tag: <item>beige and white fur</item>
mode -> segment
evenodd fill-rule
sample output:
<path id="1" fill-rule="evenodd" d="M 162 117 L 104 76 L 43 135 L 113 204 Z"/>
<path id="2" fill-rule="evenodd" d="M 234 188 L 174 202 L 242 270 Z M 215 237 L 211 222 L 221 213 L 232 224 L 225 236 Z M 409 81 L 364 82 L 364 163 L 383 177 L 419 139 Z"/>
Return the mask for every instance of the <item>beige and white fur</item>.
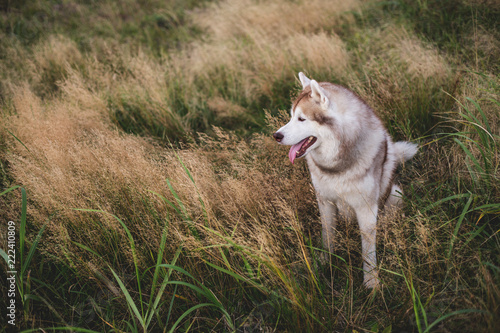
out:
<path id="1" fill-rule="evenodd" d="M 291 145 L 290 159 L 293 163 L 295 158 L 305 156 L 316 192 L 322 223 L 323 246 L 331 252 L 333 248 L 337 214 L 350 215 L 354 212 L 361 230 L 364 277 L 364 284 L 369 288 L 377 287 L 379 283 L 376 254 L 376 229 L 378 210 L 388 206 L 398 206 L 401 202 L 401 190 L 394 182 L 394 175 L 397 164 L 412 158 L 417 151 L 417 145 L 409 142 L 393 142 L 381 121 L 370 107 L 353 92 L 341 86 L 326 82 L 319 83 L 306 77 L 303 73 L 298 73 L 303 90 L 292 105 L 290 121 L 273 135 L 278 142 L 285 145 Z"/>

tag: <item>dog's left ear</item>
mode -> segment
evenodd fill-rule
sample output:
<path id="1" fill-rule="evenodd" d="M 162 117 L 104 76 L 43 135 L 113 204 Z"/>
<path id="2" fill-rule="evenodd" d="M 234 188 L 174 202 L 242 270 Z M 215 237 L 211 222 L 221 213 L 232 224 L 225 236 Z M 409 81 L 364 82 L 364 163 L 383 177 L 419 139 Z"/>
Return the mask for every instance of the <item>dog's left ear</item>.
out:
<path id="1" fill-rule="evenodd" d="M 311 80 L 305 76 L 302 72 L 299 72 L 298 76 L 304 90 L 307 86 L 309 86 L 311 82 Z"/>
<path id="2" fill-rule="evenodd" d="M 321 87 L 319 85 L 317 81 L 313 80 L 311 80 L 311 97 L 316 100 L 319 101 L 322 106 L 326 109 L 328 108 L 330 102 L 326 94 L 325 90 Z"/>

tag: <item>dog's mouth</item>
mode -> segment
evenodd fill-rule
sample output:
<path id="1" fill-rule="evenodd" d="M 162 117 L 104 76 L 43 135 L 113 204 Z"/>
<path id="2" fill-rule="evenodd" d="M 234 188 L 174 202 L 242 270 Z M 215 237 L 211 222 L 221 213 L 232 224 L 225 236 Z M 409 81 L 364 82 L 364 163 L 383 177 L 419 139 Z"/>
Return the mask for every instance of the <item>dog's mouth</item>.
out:
<path id="1" fill-rule="evenodd" d="M 293 164 L 295 159 L 300 157 L 304 155 L 309 147 L 310 147 L 316 142 L 317 138 L 313 136 L 309 136 L 291 147 L 289 153 L 289 158 L 292 164 Z"/>

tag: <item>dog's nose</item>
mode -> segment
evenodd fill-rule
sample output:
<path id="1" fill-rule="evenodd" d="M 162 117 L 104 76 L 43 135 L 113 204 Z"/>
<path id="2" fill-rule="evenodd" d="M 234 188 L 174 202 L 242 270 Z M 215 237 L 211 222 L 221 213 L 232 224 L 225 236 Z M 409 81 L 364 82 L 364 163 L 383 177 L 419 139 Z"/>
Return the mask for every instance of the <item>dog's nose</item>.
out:
<path id="1" fill-rule="evenodd" d="M 277 142 L 281 142 L 282 138 L 283 140 L 284 135 L 278 132 L 275 132 L 273 135 L 273 136 Z"/>

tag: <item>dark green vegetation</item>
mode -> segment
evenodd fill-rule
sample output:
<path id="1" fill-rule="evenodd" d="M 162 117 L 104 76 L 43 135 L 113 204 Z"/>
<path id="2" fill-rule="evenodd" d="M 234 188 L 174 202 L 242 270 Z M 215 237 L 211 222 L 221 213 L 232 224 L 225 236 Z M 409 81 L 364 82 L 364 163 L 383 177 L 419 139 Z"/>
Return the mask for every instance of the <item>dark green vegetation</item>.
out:
<path id="1" fill-rule="evenodd" d="M 500 9 L 493 1 L 283 1 L 132 1 L 7 1 L 0 4 L 0 251 L 3 257 L 0 278 L 6 280 L 7 221 L 17 222 L 17 329 L 33 330 L 118 331 L 161 332 L 165 331 L 392 332 L 494 332 L 499 330 L 500 281 L 499 82 L 500 33 L 497 26 Z M 355 222 L 340 221 L 336 250 L 329 263 L 320 263 L 320 221 L 306 166 L 301 162 L 292 167 L 286 158 L 286 149 L 275 144 L 269 134 L 286 121 L 290 100 L 298 91 L 297 71 L 305 71 L 309 77 L 346 85 L 367 101 L 383 119 L 394 138 L 418 142 L 421 148 L 417 156 L 399 171 L 406 207 L 399 213 L 381 218 L 377 245 L 383 289 L 371 292 L 362 287 L 360 236 Z M 6 309 L 8 298 L 2 283 L 0 307 Z"/>

